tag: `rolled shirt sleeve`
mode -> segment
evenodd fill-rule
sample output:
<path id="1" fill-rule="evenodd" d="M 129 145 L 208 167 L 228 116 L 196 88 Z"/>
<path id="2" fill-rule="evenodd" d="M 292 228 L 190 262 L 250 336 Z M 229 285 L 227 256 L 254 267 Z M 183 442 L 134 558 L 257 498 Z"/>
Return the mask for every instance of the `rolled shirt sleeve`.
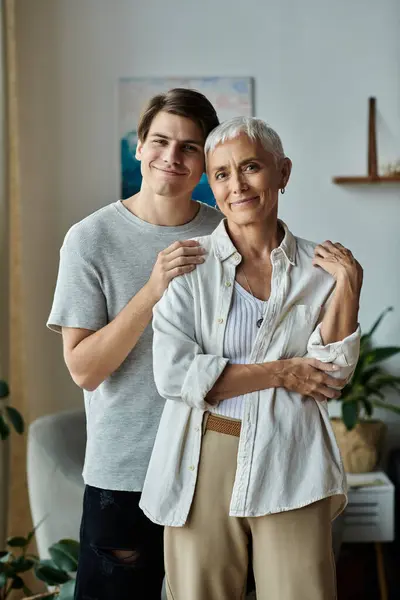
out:
<path id="1" fill-rule="evenodd" d="M 185 282 L 184 277 L 172 281 L 161 299 L 155 307 L 153 313 L 153 328 L 154 332 L 153 347 L 153 360 L 154 378 L 159 394 L 165 399 L 183 402 L 190 406 L 204 411 L 209 410 L 210 406 L 205 399 L 207 394 L 221 375 L 229 361 L 220 356 L 205 353 L 196 339 L 195 330 L 195 314 L 194 299 Z"/>
<path id="2" fill-rule="evenodd" d="M 321 322 L 310 336 L 307 347 L 307 358 L 314 358 L 324 362 L 332 363 L 338 366 L 339 370 L 330 374 L 331 376 L 349 381 L 352 376 L 358 361 L 360 349 L 360 345 L 361 331 L 359 325 L 355 332 L 340 341 L 324 345 L 321 334 Z"/>

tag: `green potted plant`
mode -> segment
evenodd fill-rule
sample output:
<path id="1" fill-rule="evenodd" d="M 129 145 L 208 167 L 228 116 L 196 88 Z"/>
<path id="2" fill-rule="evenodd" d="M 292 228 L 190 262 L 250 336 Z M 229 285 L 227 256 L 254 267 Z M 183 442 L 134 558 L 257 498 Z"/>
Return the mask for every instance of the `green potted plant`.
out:
<path id="1" fill-rule="evenodd" d="M 34 529 L 25 537 L 12 537 L 7 540 L 7 549 L 0 552 L 0 600 L 6 600 L 14 590 L 21 589 L 25 595 L 25 600 L 58 598 L 58 600 L 73 600 L 75 581 L 71 574 L 76 572 L 78 563 L 79 543 L 68 539 L 61 540 L 49 548 L 50 559 L 40 560 L 38 556 L 27 552 L 35 533 Z M 52 591 L 34 595 L 24 582 L 23 575 L 32 570 L 37 578 L 53 588 Z"/>
<path id="2" fill-rule="evenodd" d="M 0 551 L 0 600 L 7 600 L 14 590 L 23 590 L 26 600 L 57 598 L 59 600 L 73 600 L 75 584 L 75 580 L 72 574 L 77 571 L 79 548 L 79 543 L 73 540 L 64 539 L 51 546 L 48 550 L 51 559 L 40 560 L 38 556 L 28 552 L 29 546 L 35 535 L 35 528 L 26 536 L 16 536 L 8 538 L 6 544 L 6 549 Z M 18 434 L 24 433 L 24 420 L 19 411 L 6 403 L 9 393 L 9 389 L 6 381 L 0 380 L 0 440 L 8 440 L 13 427 Z M 23 575 L 32 570 L 37 578 L 52 587 L 52 591 L 42 593 L 34 595 L 24 582 Z"/>
<path id="3" fill-rule="evenodd" d="M 400 406 L 387 403 L 384 392 L 390 389 L 400 392 L 400 377 L 392 375 L 382 368 L 381 363 L 400 352 L 400 347 L 395 346 L 383 347 L 374 347 L 372 337 L 386 314 L 394 308 L 389 307 L 381 314 L 373 325 L 370 331 L 361 337 L 360 356 L 352 379 L 344 388 L 340 399 L 342 419 L 332 418 L 332 424 L 341 452 L 346 472 L 353 473 L 369 472 L 373 470 L 377 464 L 385 430 L 385 424 L 381 421 L 372 418 L 375 408 L 382 408 L 400 414 Z"/>

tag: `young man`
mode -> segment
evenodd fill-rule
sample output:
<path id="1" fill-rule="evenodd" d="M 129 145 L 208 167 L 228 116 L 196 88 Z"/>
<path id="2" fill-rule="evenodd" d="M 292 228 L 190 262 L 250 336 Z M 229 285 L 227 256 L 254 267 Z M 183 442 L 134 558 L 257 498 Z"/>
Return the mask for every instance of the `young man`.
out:
<path id="1" fill-rule="evenodd" d="M 152 310 L 172 279 L 195 268 L 204 261 L 204 250 L 192 238 L 211 233 L 223 217 L 217 210 L 192 200 L 192 193 L 204 170 L 204 142 L 209 132 L 219 124 L 216 112 L 208 100 L 198 92 L 185 89 L 175 89 L 151 99 L 139 122 L 137 156 L 141 163 L 143 180 L 140 192 L 124 201 L 118 201 L 99 210 L 71 228 L 64 241 L 60 255 L 60 265 L 53 306 L 48 322 L 49 328 L 62 333 L 65 362 L 74 381 L 84 390 L 87 425 L 87 446 L 83 476 L 86 483 L 81 530 L 81 550 L 75 596 L 76 600 L 159 600 L 164 572 L 163 563 L 163 529 L 148 520 L 138 507 L 144 479 L 164 403 L 155 388 L 152 369 Z"/>

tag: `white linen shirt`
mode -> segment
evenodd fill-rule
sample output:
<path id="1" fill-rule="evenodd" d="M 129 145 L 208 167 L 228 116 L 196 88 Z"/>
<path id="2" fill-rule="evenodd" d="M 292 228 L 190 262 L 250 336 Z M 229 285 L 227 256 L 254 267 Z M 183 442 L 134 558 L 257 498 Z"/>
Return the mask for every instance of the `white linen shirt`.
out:
<path id="1" fill-rule="evenodd" d="M 140 505 L 147 516 L 156 523 L 169 526 L 183 526 L 187 520 L 195 490 L 201 450 L 203 415 L 211 408 L 204 399 L 230 361 L 223 357 L 224 332 L 231 302 L 236 270 L 242 259 L 228 235 L 223 221 L 211 235 L 198 239 L 207 252 L 206 261 L 192 272 L 173 280 L 154 310 L 153 327 L 154 331 L 153 356 L 155 382 L 160 394 L 166 401 L 143 489 Z M 336 496 L 337 503 L 332 508 L 333 518 L 346 503 L 346 479 L 339 451 L 331 426 L 326 403 L 280 388 L 271 388 L 246 394 L 237 459 L 237 466 L 229 514 L 238 517 L 255 517 L 299 508 L 324 498 Z M 320 332 L 320 322 L 335 285 L 334 279 L 323 270 L 312 265 L 315 244 L 293 236 L 283 222 L 285 234 L 282 244 L 271 252 L 272 270 L 271 293 L 264 320 L 256 338 L 249 363 L 261 363 L 287 358 L 308 356 L 340 366 L 335 377 L 350 378 L 359 358 L 360 328 L 344 340 L 323 346 Z"/>

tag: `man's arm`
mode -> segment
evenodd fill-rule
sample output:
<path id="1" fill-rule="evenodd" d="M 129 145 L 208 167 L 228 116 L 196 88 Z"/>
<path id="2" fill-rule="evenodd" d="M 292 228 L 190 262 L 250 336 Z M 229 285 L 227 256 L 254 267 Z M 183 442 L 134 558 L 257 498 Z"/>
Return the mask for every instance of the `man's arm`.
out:
<path id="1" fill-rule="evenodd" d="M 69 371 L 75 383 L 82 388 L 89 391 L 93 391 L 107 378 L 118 369 L 136 345 L 143 332 L 151 320 L 153 307 L 157 301 L 147 283 L 130 301 L 124 309 L 119 313 L 115 319 L 102 328 L 95 332 L 86 329 L 65 327 L 62 328 L 64 358 Z"/>
<path id="2" fill-rule="evenodd" d="M 159 254 L 150 278 L 147 284 L 135 295 L 118 315 L 109 323 L 96 331 L 82 328 L 70 327 L 62 327 L 64 358 L 73 380 L 82 388 L 92 391 L 118 369 L 136 345 L 143 332 L 151 320 L 153 308 L 160 298 L 171 280 L 177 276 L 191 271 L 200 263 L 204 261 L 204 251 L 197 242 L 191 240 L 175 243 Z"/>

